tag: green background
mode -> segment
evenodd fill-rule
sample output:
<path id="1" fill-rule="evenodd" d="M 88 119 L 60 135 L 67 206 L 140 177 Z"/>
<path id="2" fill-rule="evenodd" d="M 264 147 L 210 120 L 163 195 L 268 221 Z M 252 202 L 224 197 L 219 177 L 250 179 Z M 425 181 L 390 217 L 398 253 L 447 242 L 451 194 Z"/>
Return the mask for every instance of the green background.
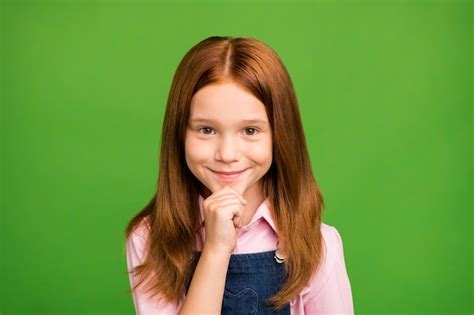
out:
<path id="1" fill-rule="evenodd" d="M 1 314 L 134 314 L 126 268 L 123 231 L 129 219 L 145 205 L 155 188 L 161 127 L 168 93 L 174 71 L 185 52 L 203 38 L 213 35 L 249 36 L 263 40 L 277 51 L 291 74 L 299 100 L 314 172 L 326 202 L 325 223 L 335 226 L 342 236 L 356 314 L 473 314 L 473 305 L 472 131 L 473 9 L 472 2 L 447 1 L 296 1 L 217 2 L 57 1 L 2 1 L 1 10 Z"/>

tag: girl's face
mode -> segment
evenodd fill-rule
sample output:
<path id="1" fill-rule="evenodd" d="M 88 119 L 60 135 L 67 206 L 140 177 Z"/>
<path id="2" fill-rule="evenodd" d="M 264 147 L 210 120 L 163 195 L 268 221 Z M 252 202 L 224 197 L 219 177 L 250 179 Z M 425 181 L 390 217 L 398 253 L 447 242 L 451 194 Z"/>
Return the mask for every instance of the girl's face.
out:
<path id="1" fill-rule="evenodd" d="M 272 161 L 272 137 L 271 130 L 264 104 L 252 94 L 235 83 L 231 82 L 225 82 L 205 86 L 194 95 L 191 101 L 190 118 L 188 122 L 185 139 L 185 156 L 188 167 L 198 180 L 209 189 L 212 193 L 228 185 L 245 197 L 256 198 L 262 197 L 260 180 L 270 168 Z M 223 175 L 218 172 L 240 172 L 235 175 Z"/>

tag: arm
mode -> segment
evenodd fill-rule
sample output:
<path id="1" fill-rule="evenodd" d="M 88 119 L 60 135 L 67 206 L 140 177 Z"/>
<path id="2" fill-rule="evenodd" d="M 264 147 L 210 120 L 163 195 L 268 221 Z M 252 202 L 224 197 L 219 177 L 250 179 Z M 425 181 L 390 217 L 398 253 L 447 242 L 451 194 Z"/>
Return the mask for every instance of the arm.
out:
<path id="1" fill-rule="evenodd" d="M 236 243 L 236 228 L 234 220 L 239 220 L 243 212 L 243 205 L 248 202 L 230 187 L 226 186 L 216 191 L 204 201 L 205 223 L 205 233 L 206 237 L 204 247 L 200 258 L 193 275 L 188 292 L 178 305 L 157 301 L 151 301 L 139 293 L 134 292 L 133 296 L 136 311 L 138 315 L 159 314 L 177 314 L 179 309 L 179 314 L 197 313 L 204 314 L 220 314 L 222 303 L 226 276 L 230 258 Z M 133 232 L 127 244 L 127 253 L 129 270 L 141 262 L 145 240 Z M 134 279 L 130 274 L 130 284 L 134 286 Z"/>
<path id="2" fill-rule="evenodd" d="M 210 250 L 211 249 L 205 247 L 200 258 L 195 270 L 186 298 L 179 314 L 220 314 L 221 310 L 227 270 L 230 258 L 228 254 Z"/>
<path id="3" fill-rule="evenodd" d="M 311 291 L 306 298 L 304 304 L 306 314 L 354 314 L 351 287 L 345 264 L 342 240 L 337 230 L 332 226 L 332 233 L 326 237 L 326 241 L 328 250 L 328 260 L 322 272 L 326 277 L 316 277 L 313 279 L 323 282 L 318 284 L 313 283 Z"/>
<path id="4" fill-rule="evenodd" d="M 248 203 L 241 195 L 227 185 L 222 188 L 218 188 L 214 190 L 213 194 L 204 201 L 202 206 L 205 219 L 205 241 L 203 250 L 193 275 L 185 300 L 179 314 L 220 314 L 222 305 L 227 271 L 232 253 L 236 245 L 237 224 L 243 213 L 243 205 Z"/>

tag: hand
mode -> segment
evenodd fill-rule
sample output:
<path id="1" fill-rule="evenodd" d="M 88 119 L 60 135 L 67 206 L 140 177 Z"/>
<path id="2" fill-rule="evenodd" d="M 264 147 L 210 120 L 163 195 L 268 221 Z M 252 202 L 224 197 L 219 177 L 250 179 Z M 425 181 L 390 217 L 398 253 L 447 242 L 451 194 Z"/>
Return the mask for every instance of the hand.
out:
<path id="1" fill-rule="evenodd" d="M 232 254 L 236 244 L 236 237 L 237 233 L 236 228 L 241 228 L 241 222 L 244 211 L 244 206 L 248 203 L 240 193 L 228 186 L 224 187 L 215 191 L 203 202 L 205 222 L 205 239 L 204 250 L 209 250 L 218 253 Z"/>

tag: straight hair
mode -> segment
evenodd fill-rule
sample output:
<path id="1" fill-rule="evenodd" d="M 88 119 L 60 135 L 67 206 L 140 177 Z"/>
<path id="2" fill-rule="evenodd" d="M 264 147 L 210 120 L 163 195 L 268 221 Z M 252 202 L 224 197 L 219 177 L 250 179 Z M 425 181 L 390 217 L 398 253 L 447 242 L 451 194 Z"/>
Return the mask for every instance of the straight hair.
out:
<path id="1" fill-rule="evenodd" d="M 178 65 L 170 89 L 162 129 L 159 170 L 156 192 L 146 206 L 130 220 L 124 232 L 127 240 L 140 223 L 146 226 L 148 233 L 143 263 L 130 271 L 138 279 L 132 290 L 137 290 L 140 286 L 148 294 L 178 304 L 185 294 L 194 272 L 190 258 L 194 251 L 200 224 L 199 195 L 209 196 L 210 192 L 190 171 L 185 160 L 184 139 L 190 113 L 190 105 L 193 95 L 205 86 L 230 80 L 249 91 L 264 104 L 273 135 L 273 154 L 272 163 L 268 171 L 262 178 L 263 195 L 269 200 L 269 207 L 276 226 L 279 244 L 286 257 L 285 261 L 286 281 L 278 292 L 266 301 L 276 310 L 281 309 L 301 292 L 320 265 L 323 258 L 321 227 L 321 216 L 324 205 L 323 198 L 312 172 L 296 95 L 288 71 L 275 51 L 261 41 L 252 38 L 212 36 L 201 41 L 189 50 Z"/>

